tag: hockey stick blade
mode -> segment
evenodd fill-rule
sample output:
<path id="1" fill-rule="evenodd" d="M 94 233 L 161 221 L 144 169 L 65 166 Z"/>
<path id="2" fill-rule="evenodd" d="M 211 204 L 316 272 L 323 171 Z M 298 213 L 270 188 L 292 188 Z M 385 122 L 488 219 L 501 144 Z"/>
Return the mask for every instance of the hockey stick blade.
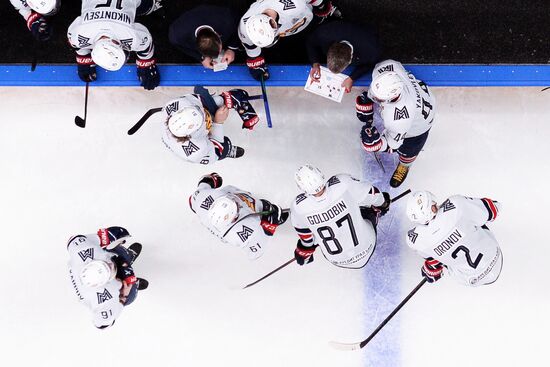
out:
<path id="1" fill-rule="evenodd" d="M 350 351 L 357 350 L 361 349 L 360 342 L 358 343 L 342 343 L 334 341 L 329 341 L 329 345 L 335 349 L 343 351 Z"/>
<path id="2" fill-rule="evenodd" d="M 86 121 L 79 116 L 75 116 L 75 117 L 74 121 L 77 126 L 81 128 L 85 128 Z"/>
<path id="3" fill-rule="evenodd" d="M 137 132 L 150 117 L 154 114 L 159 112 L 163 110 L 162 106 L 157 108 L 153 108 L 149 110 L 142 116 L 138 122 L 129 129 L 127 133 L 128 135 L 132 135 Z"/>

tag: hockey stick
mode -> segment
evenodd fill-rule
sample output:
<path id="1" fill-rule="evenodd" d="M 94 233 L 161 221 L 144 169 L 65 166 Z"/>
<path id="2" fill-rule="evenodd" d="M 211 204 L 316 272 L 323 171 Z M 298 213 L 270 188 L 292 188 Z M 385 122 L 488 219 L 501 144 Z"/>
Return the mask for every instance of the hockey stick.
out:
<path id="1" fill-rule="evenodd" d="M 85 97 L 84 114 L 84 118 L 81 118 L 81 117 L 77 115 L 74 120 L 75 124 L 79 127 L 81 128 L 85 128 L 87 115 L 88 100 L 89 88 L 89 82 L 86 82 L 85 93 Z"/>
<path id="2" fill-rule="evenodd" d="M 249 284 L 242 288 L 243 289 L 245 289 L 254 285 L 265 279 L 275 273 L 279 271 L 285 267 L 296 261 L 296 260 L 294 257 L 283 264 L 267 274 L 255 281 Z"/>
<path id="3" fill-rule="evenodd" d="M 541 92 L 545 91 L 550 89 L 550 87 L 546 87 L 542 89 Z"/>
<path id="4" fill-rule="evenodd" d="M 164 108 L 161 107 L 157 108 L 153 108 L 149 110 L 139 119 L 137 123 L 130 128 L 127 133 L 128 135 L 132 135 L 139 130 L 146 121 L 154 114 L 161 111 Z"/>
<path id="5" fill-rule="evenodd" d="M 332 341 L 328 343 L 334 348 L 339 350 L 346 351 L 358 350 L 366 346 L 377 334 L 393 317 L 409 300 L 428 280 L 424 277 L 418 284 L 405 298 L 375 330 L 369 337 L 364 340 L 360 342 L 354 343 L 342 343 Z"/>
<path id="6" fill-rule="evenodd" d="M 392 203 L 411 193 L 411 191 L 412 190 L 408 189 L 405 191 L 393 198 L 391 200 Z"/>
<path id="7" fill-rule="evenodd" d="M 223 235 L 222 238 L 226 238 L 225 237 L 230 231 L 233 228 L 239 223 L 245 219 L 252 216 L 259 216 L 268 215 L 274 212 L 272 211 L 260 211 L 262 212 L 257 212 L 251 213 L 241 218 L 236 222 L 229 227 Z M 288 213 L 289 211 L 289 209 L 282 209 L 282 213 Z"/>
<path id="8" fill-rule="evenodd" d="M 271 117 L 267 95 L 264 77 L 262 73 L 261 79 L 262 95 L 263 97 L 266 116 L 268 128 L 272 128 L 272 122 Z"/>
<path id="9" fill-rule="evenodd" d="M 386 173 L 385 169 L 382 163 L 378 154 L 378 152 L 373 152 L 373 154 L 375 158 L 376 161 L 381 169 L 382 169 L 383 173 Z"/>

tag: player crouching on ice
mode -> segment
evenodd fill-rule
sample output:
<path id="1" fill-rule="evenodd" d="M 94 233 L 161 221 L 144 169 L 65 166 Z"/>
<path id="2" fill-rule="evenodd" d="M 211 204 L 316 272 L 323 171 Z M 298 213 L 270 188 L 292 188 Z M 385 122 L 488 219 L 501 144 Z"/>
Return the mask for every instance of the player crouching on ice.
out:
<path id="1" fill-rule="evenodd" d="M 47 22 L 47 18 L 57 14 L 61 6 L 61 0 L 10 0 L 15 9 L 23 16 L 27 24 L 28 29 L 36 40 L 41 41 L 46 41 L 50 39 L 53 33 L 51 25 Z"/>
<path id="2" fill-rule="evenodd" d="M 189 199 L 190 208 L 199 218 L 202 224 L 223 242 L 241 249 L 247 254 L 250 260 L 254 260 L 263 255 L 268 244 L 269 238 L 273 236 L 278 226 L 284 223 L 288 218 L 289 214 L 277 205 L 232 186 L 222 187 L 222 177 L 215 173 L 202 177 L 195 192 Z"/>
<path id="3" fill-rule="evenodd" d="M 248 93 L 240 89 L 231 90 L 218 95 L 211 96 L 206 89 L 198 87 L 199 94 L 188 94 L 167 103 L 163 110 L 167 116 L 162 140 L 166 146 L 177 155 L 185 160 L 193 163 L 208 164 L 227 158 L 238 158 L 244 155 L 244 149 L 234 145 L 228 137 L 224 136 L 224 123 L 228 116 L 230 108 L 236 109 L 243 122 L 242 127 L 251 130 L 260 120 L 248 100 Z"/>
<path id="4" fill-rule="evenodd" d="M 91 310 L 94 325 L 99 329 L 103 329 L 113 325 L 125 306 L 130 304 L 136 299 L 138 291 L 148 288 L 148 282 L 144 279 L 135 277 L 132 265 L 141 252 L 142 244 L 134 243 L 127 248 L 123 246 L 131 237 L 126 229 L 117 226 L 99 230 L 96 235 L 94 234 L 73 236 L 69 241 L 67 247 L 69 254 L 69 270 L 71 282 L 78 298 L 83 303 Z"/>
<path id="5" fill-rule="evenodd" d="M 393 60 L 386 60 L 373 67 L 372 82 L 367 92 L 363 92 L 356 100 L 356 110 L 358 119 L 366 124 L 361 129 L 361 136 L 363 147 L 367 152 L 397 152 L 399 159 L 399 163 L 392 176 L 389 184 L 393 187 L 401 186 L 406 177 L 410 167 L 424 146 L 434 119 L 435 98 L 425 83 L 416 79 L 414 75 L 406 71 L 401 63 Z M 381 135 L 376 125 L 385 127 Z"/>
<path id="6" fill-rule="evenodd" d="M 333 264 L 340 267 L 355 269 L 361 268 L 366 265 L 375 249 L 376 241 L 376 228 L 379 217 L 383 215 L 388 211 L 391 201 L 388 193 L 382 192 L 368 182 L 359 180 L 347 174 L 340 174 L 333 176 L 327 181 L 323 173 L 316 167 L 309 165 L 303 165 L 295 174 L 296 184 L 303 193 L 297 196 L 290 209 L 292 223 L 298 234 L 299 238 L 294 254 L 299 266 L 312 262 L 315 249 L 319 246 L 325 258 Z"/>
<path id="7" fill-rule="evenodd" d="M 460 282 L 470 286 L 475 286 L 491 284 L 497 280 L 501 272 L 503 261 L 501 250 L 493 234 L 486 225 L 498 216 L 502 205 L 496 201 L 485 198 L 480 199 L 456 195 L 450 197 L 438 206 L 436 197 L 428 191 L 420 191 L 412 194 L 407 203 L 407 216 L 417 226 L 408 231 L 407 240 L 408 245 L 426 259 L 421 269 L 422 275 L 430 282 L 434 282 L 440 279 L 444 272 L 455 278 Z"/>

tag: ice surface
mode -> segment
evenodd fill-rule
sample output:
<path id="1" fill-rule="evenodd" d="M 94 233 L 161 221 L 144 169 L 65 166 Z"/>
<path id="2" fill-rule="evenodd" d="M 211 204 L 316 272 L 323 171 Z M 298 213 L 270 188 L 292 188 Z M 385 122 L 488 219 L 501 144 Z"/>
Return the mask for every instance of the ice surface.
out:
<path id="1" fill-rule="evenodd" d="M 222 245 L 203 228 L 186 205 L 200 175 L 216 170 L 227 183 L 246 189 L 286 207 L 297 193 L 292 177 L 295 169 L 306 161 L 317 165 L 328 174 L 347 172 L 382 183 L 382 176 L 361 151 L 353 95 L 346 95 L 340 105 L 294 88 L 269 88 L 274 129 L 267 129 L 264 118 L 255 132 L 241 131 L 239 118 L 233 114 L 226 126 L 226 134 L 247 151 L 245 157 L 205 166 L 187 164 L 165 149 L 160 140 L 160 115 L 153 116 L 133 137 L 125 133 L 149 108 L 162 106 L 168 100 L 191 90 L 183 88 L 161 88 L 149 93 L 137 88 L 91 88 L 86 129 L 74 126 L 74 116 L 83 114 L 84 88 L 0 88 L 0 150 L 0 191 L 3 255 L 0 259 L 1 291 L 0 365 L 7 366 L 95 366 L 99 363 L 134 366 L 304 366 L 397 366 L 416 367 L 432 361 L 448 366 L 513 366 L 525 364 L 543 365 L 550 306 L 545 267 L 550 253 L 544 230 L 549 199 L 543 192 L 549 177 L 546 152 L 550 95 L 533 88 L 435 88 L 439 109 L 429 141 L 402 188 L 429 189 L 441 198 L 456 193 L 495 198 L 503 203 L 502 216 L 491 226 L 502 245 L 505 260 L 502 276 L 493 286 L 476 289 L 465 288 L 447 279 L 424 287 L 386 328 L 361 352 L 332 351 L 327 341 L 360 342 L 420 280 L 420 258 L 399 243 L 406 228 L 401 204 L 380 222 L 378 249 L 365 269 L 358 271 L 335 268 L 317 254 L 315 262 L 303 268 L 292 265 L 248 290 L 238 290 L 291 258 L 297 237 L 289 224 L 280 228 L 264 258 L 251 263 L 239 251 Z M 108 330 L 100 331 L 93 328 L 86 309 L 78 303 L 68 280 L 65 245 L 70 235 L 92 233 L 101 226 L 124 225 L 145 247 L 134 269 L 151 284 Z M 389 172 L 393 171 L 392 157 L 382 157 Z M 252 104 L 262 113 L 261 100 Z"/>

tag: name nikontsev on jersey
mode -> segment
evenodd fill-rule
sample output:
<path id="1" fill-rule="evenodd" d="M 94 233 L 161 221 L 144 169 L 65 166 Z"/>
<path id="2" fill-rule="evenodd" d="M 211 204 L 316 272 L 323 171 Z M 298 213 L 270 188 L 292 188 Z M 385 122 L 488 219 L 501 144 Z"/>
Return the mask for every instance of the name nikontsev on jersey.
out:
<path id="1" fill-rule="evenodd" d="M 307 217 L 307 219 L 311 225 L 320 224 L 328 221 L 332 219 L 347 209 L 347 207 L 344 202 L 345 201 L 341 201 L 336 204 L 328 210 L 319 214 L 315 214 Z"/>
<path id="2" fill-rule="evenodd" d="M 131 24 L 131 19 L 129 15 L 124 13 L 112 11 L 103 10 L 101 11 L 97 11 L 89 12 L 84 15 L 83 21 L 87 21 L 100 20 L 104 19 L 111 20 L 119 21 L 124 23 Z"/>

